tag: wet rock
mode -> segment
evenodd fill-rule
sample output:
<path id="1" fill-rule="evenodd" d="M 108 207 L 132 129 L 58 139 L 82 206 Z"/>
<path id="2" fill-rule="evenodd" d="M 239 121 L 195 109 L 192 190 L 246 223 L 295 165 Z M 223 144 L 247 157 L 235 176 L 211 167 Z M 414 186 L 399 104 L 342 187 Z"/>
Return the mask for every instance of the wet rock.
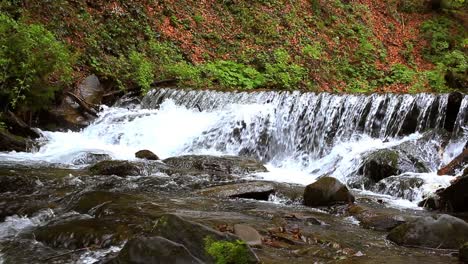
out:
<path id="1" fill-rule="evenodd" d="M 61 250 L 53 249 L 43 244 L 31 239 L 16 239 L 12 240 L 5 240 L 0 242 L 0 260 L 2 260 L 4 264 L 12 264 L 23 263 L 32 264 L 55 263 L 74 263 L 77 258 L 76 254 L 70 253 L 70 251 L 65 249 Z M 77 252 L 78 255 L 81 252 Z"/>
<path id="2" fill-rule="evenodd" d="M 169 158 L 164 160 L 167 165 L 172 166 L 178 169 L 221 172 L 226 174 L 243 175 L 253 173 L 261 172 L 265 172 L 268 170 L 261 163 L 253 159 L 244 157 L 232 156 L 223 156 L 221 157 L 205 155 L 188 155 L 182 156 Z"/>
<path id="3" fill-rule="evenodd" d="M 390 240 L 400 245 L 415 246 L 420 246 L 433 248 L 450 249 L 457 249 L 468 240 L 468 224 L 464 221 L 458 218 L 448 215 L 435 216 L 421 217 L 401 225 L 393 229 L 387 237 Z"/>
<path id="4" fill-rule="evenodd" d="M 422 173 L 430 171 L 427 164 L 419 158 L 423 156 L 422 152 L 416 151 L 417 147 L 412 143 L 406 143 L 406 142 L 398 146 L 390 149 L 381 149 L 373 152 L 367 155 L 358 171 L 359 174 L 363 176 L 363 182 L 366 187 L 368 187 L 386 178 L 408 172 Z"/>
<path id="5" fill-rule="evenodd" d="M 222 233 L 201 224 L 186 220 L 178 216 L 170 214 L 166 214 L 160 218 L 155 226 L 154 234 L 165 238 L 177 243 L 182 244 L 197 258 L 206 263 L 216 263 L 215 259 L 206 249 L 208 241 L 221 242 L 219 243 L 228 242 L 234 242 L 240 239 L 239 237 L 226 233 Z M 243 258 L 245 258 L 245 263 L 258 263 L 258 259 L 251 249 L 246 244 L 238 246 L 244 247 L 245 251 Z M 221 254 L 224 252 L 218 252 Z"/>
<path id="6" fill-rule="evenodd" d="M 22 194 L 29 194 L 35 191 L 36 185 L 35 181 L 29 177 L 16 175 L 8 175 L 6 176 L 0 176 L 0 193 L 13 192 L 11 193 Z"/>
<path id="7" fill-rule="evenodd" d="M 438 170 L 437 173 L 439 175 L 453 175 L 455 176 L 458 172 L 462 172 L 464 168 L 468 165 L 468 148 L 465 148 L 462 153 L 453 159 L 450 163 L 443 167 Z"/>
<path id="8" fill-rule="evenodd" d="M 281 199 L 287 200 L 286 201 L 286 203 L 303 203 L 303 196 L 305 188 L 303 185 L 284 183 L 274 183 L 275 189 L 275 195 Z"/>
<path id="9" fill-rule="evenodd" d="M 101 161 L 110 160 L 111 160 L 111 156 L 107 154 L 97 153 L 84 153 L 73 159 L 72 164 L 77 165 L 95 164 Z"/>
<path id="10" fill-rule="evenodd" d="M 173 242 L 162 237 L 138 237 L 127 242 L 117 257 L 110 261 L 106 262 L 108 264 L 162 264 L 170 263 L 191 264 L 203 263 L 191 254 L 184 245 Z"/>
<path id="11" fill-rule="evenodd" d="M 104 248 L 121 243 L 123 241 L 131 237 L 132 233 L 128 226 L 124 223 L 117 221 L 90 218 L 88 219 L 77 219 L 66 221 L 59 221 L 37 228 L 33 233 L 34 237 L 39 241 L 53 247 L 70 249 L 72 250 L 87 247 L 91 247 Z"/>
<path id="12" fill-rule="evenodd" d="M 27 151 L 28 145 L 28 141 L 24 138 L 11 134 L 8 132 L 4 130 L 0 129 L 0 151 L 12 151 L 23 152 Z"/>
<path id="13" fill-rule="evenodd" d="M 199 194 L 206 196 L 224 198 L 240 198 L 262 200 L 268 200 L 269 196 L 275 192 L 275 188 L 274 184 L 266 182 L 247 182 L 245 183 L 233 184 L 213 187 L 201 190 Z"/>
<path id="14" fill-rule="evenodd" d="M 468 263 L 468 242 L 464 244 L 459 250 L 459 258 L 462 262 L 467 263 Z"/>
<path id="15" fill-rule="evenodd" d="M 303 197 L 305 205 L 310 206 L 326 206 L 335 204 L 340 203 L 349 203 L 354 202 L 354 197 L 349 191 L 347 187 L 338 180 L 332 177 L 323 177 L 316 181 L 316 182 L 309 185 L 305 188 Z"/>
<path id="16" fill-rule="evenodd" d="M 363 164 L 359 169 L 359 173 L 369 180 L 374 183 L 393 175 L 398 175 L 400 172 L 398 165 L 399 154 L 395 151 L 386 149 L 382 149 L 370 154 L 371 155 L 367 156 Z"/>
<path id="17" fill-rule="evenodd" d="M 88 213 L 91 209 L 95 208 L 100 205 L 103 205 L 107 203 L 118 202 L 122 201 L 126 203 L 134 202 L 138 201 L 136 197 L 128 194 L 115 192 L 103 191 L 91 191 L 82 194 L 70 209 L 80 213 Z"/>
<path id="18" fill-rule="evenodd" d="M 6 217 L 15 215 L 26 216 L 30 216 L 39 211 L 43 209 L 47 208 L 51 206 L 45 197 L 40 195 L 0 195 L 0 222 L 3 221 Z"/>
<path id="19" fill-rule="evenodd" d="M 114 175 L 122 177 L 127 176 L 146 176 L 161 172 L 170 174 L 174 173 L 174 169 L 160 162 L 153 161 L 139 162 L 135 162 L 119 160 L 105 160 L 98 163 L 88 168 L 92 175 Z"/>
<path id="20" fill-rule="evenodd" d="M 359 222 L 362 227 L 379 231 L 389 231 L 398 226 L 406 222 L 404 218 L 399 215 L 388 213 L 375 211 L 369 208 L 364 207 L 356 205 L 349 206 L 348 212 L 350 215 L 355 217 Z"/>
<path id="21" fill-rule="evenodd" d="M 448 98 L 446 111 L 445 116 L 444 129 L 452 133 L 455 126 L 455 123 L 459 112 L 464 95 L 462 93 L 458 92 L 454 92 L 449 94 Z"/>
<path id="22" fill-rule="evenodd" d="M 138 163 L 135 163 L 127 161 L 111 160 L 106 161 L 102 161 L 90 167 L 89 169 L 92 175 L 105 175 L 128 176 L 135 176 L 140 175 L 144 173 L 144 169 L 142 165 Z"/>
<path id="23" fill-rule="evenodd" d="M 441 210 L 452 212 L 468 212 L 468 177 L 461 177 L 453 183 L 448 187 L 444 189 L 437 192 L 437 194 L 439 197 L 439 205 Z"/>
<path id="24" fill-rule="evenodd" d="M 424 184 L 424 180 L 416 175 L 412 173 L 407 173 L 401 175 L 395 176 L 391 176 L 387 178 L 380 180 L 373 188 L 374 191 L 380 193 L 402 198 L 412 201 L 414 200 L 417 194 L 416 190 Z"/>
<path id="25" fill-rule="evenodd" d="M 135 156 L 136 158 L 150 160 L 159 160 L 159 157 L 155 154 L 149 150 L 141 150 L 137 152 L 136 151 Z"/>
<path id="26" fill-rule="evenodd" d="M 262 237 L 257 230 L 256 230 L 250 226 L 241 224 L 237 224 L 235 225 L 234 226 L 234 234 L 238 236 L 249 245 L 252 246 L 257 246 L 262 245 Z"/>

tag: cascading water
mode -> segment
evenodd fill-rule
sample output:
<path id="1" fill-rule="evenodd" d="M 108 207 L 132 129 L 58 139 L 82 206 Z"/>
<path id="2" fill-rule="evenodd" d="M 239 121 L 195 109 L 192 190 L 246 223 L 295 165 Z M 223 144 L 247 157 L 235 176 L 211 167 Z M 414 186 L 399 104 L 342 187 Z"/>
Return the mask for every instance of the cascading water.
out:
<path id="1" fill-rule="evenodd" d="M 286 181 L 307 184 L 325 174 L 330 174 L 348 183 L 358 182 L 357 173 L 364 155 L 374 150 L 398 146 L 404 142 L 421 140 L 424 131 L 445 127 L 449 95 L 420 94 L 412 95 L 379 94 L 367 95 L 341 95 L 292 92 L 244 92 L 234 93 L 226 92 L 159 89 L 149 93 L 138 107 L 107 107 L 94 123 L 80 132 L 44 132 L 44 145 L 36 153 L 16 153 L 0 154 L 0 160 L 27 162 L 46 162 L 70 165 L 84 153 L 105 153 L 116 159 L 134 159 L 134 153 L 141 149 L 150 149 L 163 158 L 184 154 L 245 155 L 260 159 L 269 165 L 270 172 L 259 176 L 269 180 Z M 420 157 L 433 172 L 419 175 L 426 181 L 422 188 L 431 189 L 448 184 L 450 177 L 435 176 L 436 169 L 462 151 L 468 136 L 465 130 L 468 119 L 468 96 L 464 95 L 454 124 L 452 140 L 445 148 L 445 152 L 436 152 L 443 147 L 437 140 L 418 141 L 419 146 L 427 155 Z M 421 192 L 416 192 L 416 196 L 421 196 Z"/>

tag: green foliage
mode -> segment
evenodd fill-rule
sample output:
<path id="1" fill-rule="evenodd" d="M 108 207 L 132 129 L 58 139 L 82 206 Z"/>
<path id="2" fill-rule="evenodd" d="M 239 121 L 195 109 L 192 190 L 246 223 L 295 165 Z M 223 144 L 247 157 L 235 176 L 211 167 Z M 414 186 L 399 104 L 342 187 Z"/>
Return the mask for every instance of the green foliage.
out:
<path id="1" fill-rule="evenodd" d="M 210 237 L 206 237 L 205 240 L 205 251 L 211 256 L 215 259 L 215 264 L 246 264 L 250 263 L 249 258 L 249 251 L 247 246 L 245 242 L 238 240 L 233 242 L 225 241 L 216 241 Z"/>
<path id="2" fill-rule="evenodd" d="M 40 25 L 29 25 L 22 22 L 18 22 L 5 15 L 0 12 L 0 98 L 1 104 L 8 104 L 13 108 L 20 106 L 27 106 L 33 110 L 47 107 L 54 98 L 55 92 L 67 85 L 71 82 L 71 78 L 73 61 L 73 57 L 63 43 L 59 42 L 53 34 Z"/>
<path id="3" fill-rule="evenodd" d="M 213 78 L 218 81 L 222 87 L 230 88 L 232 87 L 246 89 L 252 89 L 261 86 L 265 83 L 265 77 L 255 69 L 249 66 L 231 61 L 226 61 L 222 60 L 211 63 L 209 63 L 204 66 L 204 70 L 206 71 L 208 76 Z"/>
<path id="4" fill-rule="evenodd" d="M 404 65 L 400 64 L 394 64 L 396 65 L 392 65 L 391 69 L 390 74 L 384 77 L 381 81 L 385 84 L 391 84 L 396 83 L 407 84 L 411 83 L 414 79 L 416 72 Z"/>
<path id="5" fill-rule="evenodd" d="M 154 81 L 154 66 L 151 61 L 150 61 L 142 54 L 136 51 L 132 51 L 129 56 L 130 70 L 130 74 L 133 81 L 140 87 L 144 93 L 148 92 L 151 87 L 151 85 Z"/>
<path id="6" fill-rule="evenodd" d="M 302 50 L 303 54 L 308 57 L 316 60 L 320 60 L 323 52 L 323 49 L 320 43 L 319 42 L 315 42 L 312 44 L 306 45 Z"/>
<path id="7" fill-rule="evenodd" d="M 169 78 L 178 78 L 181 84 L 185 86 L 192 87 L 196 87 L 194 88 L 201 87 L 204 83 L 205 79 L 203 79 L 201 75 L 202 71 L 199 67 L 195 66 L 184 61 L 182 61 L 174 64 L 170 64 L 165 67 L 165 76 Z"/>
<path id="8" fill-rule="evenodd" d="M 433 59 L 432 56 L 436 56 L 448 50 L 450 46 L 450 39 L 451 41 L 450 32 L 450 27 L 452 23 L 448 18 L 444 17 L 438 17 L 438 18 L 426 21 L 422 25 L 421 29 L 424 34 L 424 37 L 430 41 L 430 46 L 428 50 L 426 50 L 426 56 Z"/>
<path id="9" fill-rule="evenodd" d="M 273 63 L 266 63 L 265 68 L 265 75 L 267 80 L 267 84 L 272 87 L 279 88 L 284 88 L 289 89 L 298 88 L 299 83 L 304 80 L 307 74 L 307 69 L 293 62 L 290 55 L 286 50 L 281 48 L 276 50 L 273 55 Z"/>

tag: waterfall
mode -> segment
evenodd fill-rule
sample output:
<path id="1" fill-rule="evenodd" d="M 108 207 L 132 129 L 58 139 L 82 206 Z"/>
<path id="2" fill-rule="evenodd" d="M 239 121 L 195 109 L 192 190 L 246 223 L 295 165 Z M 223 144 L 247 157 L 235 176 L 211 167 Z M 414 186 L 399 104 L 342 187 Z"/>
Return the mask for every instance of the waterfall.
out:
<path id="1" fill-rule="evenodd" d="M 449 94 L 375 94 L 369 95 L 290 92 L 286 91 L 226 92 L 204 90 L 158 89 L 150 92 L 143 98 L 141 104 L 132 106 L 122 104 L 104 109 L 94 123 L 79 132 L 44 132 L 44 142 L 40 150 L 34 153 L 0 153 L 0 161 L 21 162 L 45 162 L 71 165 L 85 153 L 105 153 L 116 159 L 135 159 L 134 152 L 143 149 L 149 149 L 163 158 L 185 154 L 240 155 L 254 157 L 266 163 L 271 172 L 261 176 L 268 180 L 286 181 L 306 184 L 325 174 L 331 175 L 349 184 L 359 182 L 358 170 L 364 156 L 375 150 L 398 146 L 406 142 L 414 142 L 422 154 L 421 158 L 433 175 L 421 176 L 428 181 L 441 182 L 441 178 L 434 177 L 436 169 L 461 152 L 468 137 L 467 129 L 468 115 L 468 95 L 461 95 L 460 103 L 454 107 Z M 422 141 L 425 131 L 437 130 L 448 127 L 451 131 L 451 141 L 444 144 L 438 137 Z M 431 182 L 426 182 L 425 187 L 431 186 Z M 449 178 L 444 180 L 448 184 Z"/>

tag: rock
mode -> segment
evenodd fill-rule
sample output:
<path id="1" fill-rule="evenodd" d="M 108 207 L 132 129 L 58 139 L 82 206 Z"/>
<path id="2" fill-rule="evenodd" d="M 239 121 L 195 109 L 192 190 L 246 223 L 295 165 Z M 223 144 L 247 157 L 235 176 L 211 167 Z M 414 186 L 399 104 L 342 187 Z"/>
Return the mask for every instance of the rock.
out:
<path id="1" fill-rule="evenodd" d="M 12 151 L 23 152 L 27 151 L 28 147 L 28 141 L 24 138 L 11 134 L 5 130 L 0 129 L 0 151 Z"/>
<path id="2" fill-rule="evenodd" d="M 234 234 L 238 236 L 248 244 L 248 245 L 253 246 L 257 246 L 262 245 L 262 237 L 257 230 L 256 230 L 250 226 L 241 224 L 238 224 L 234 225 Z"/>
<path id="3" fill-rule="evenodd" d="M 468 242 L 466 242 L 459 250 L 459 258 L 462 262 L 467 263 L 468 263 Z"/>
<path id="4" fill-rule="evenodd" d="M 269 196 L 275 192 L 275 188 L 274 184 L 266 182 L 247 182 L 245 183 L 233 184 L 213 187 L 204 189 L 198 192 L 199 194 L 212 197 L 225 198 L 240 198 L 262 200 L 268 200 Z"/>
<path id="5" fill-rule="evenodd" d="M 136 151 L 135 156 L 136 158 L 150 160 L 159 160 L 159 157 L 155 154 L 152 152 L 148 150 L 141 150 L 137 152 Z"/>
<path id="6" fill-rule="evenodd" d="M 451 212 L 468 212 L 468 177 L 461 177 L 453 183 L 448 187 L 444 189 L 437 192 L 437 194 L 439 197 L 439 203 L 440 209 Z"/>
<path id="7" fill-rule="evenodd" d="M 80 105 L 73 100 L 70 96 L 64 96 L 59 106 L 49 111 L 46 115 L 39 118 L 46 121 L 46 123 L 39 124 L 48 130 L 56 130 L 56 128 L 77 130 L 87 126 L 95 119 L 95 116 L 89 114 L 84 111 L 82 111 Z M 104 88 L 101 84 L 97 76 L 93 74 L 85 78 L 72 93 L 82 99 L 85 104 L 92 105 L 90 106 L 100 104 L 104 90 Z"/>
<path id="8" fill-rule="evenodd" d="M 36 139 L 41 137 L 41 133 L 37 131 L 38 130 L 32 128 L 22 120 L 16 116 L 13 112 L 9 111 L 6 111 L 2 117 L 4 122 L 8 128 L 8 131 L 13 134 L 17 136 L 23 137 L 25 138 Z"/>
<path id="9" fill-rule="evenodd" d="M 36 185 L 35 181 L 29 177 L 16 175 L 12 175 L 10 176 L 0 176 L 0 193 L 13 192 L 11 193 L 22 194 L 29 194 L 35 191 Z"/>
<path id="10" fill-rule="evenodd" d="M 173 242 L 162 237 L 138 237 L 128 241 L 120 252 L 117 257 L 105 263 L 110 264 L 164 264 L 169 263 L 192 264 L 203 263 L 191 254 L 184 245 Z"/>
<path id="11" fill-rule="evenodd" d="M 95 164 L 101 161 L 110 160 L 112 159 L 110 155 L 106 154 L 98 153 L 84 153 L 76 157 L 72 160 L 72 164 L 77 165 Z"/>
<path id="12" fill-rule="evenodd" d="M 454 126 L 455 128 L 455 123 L 459 112 L 464 95 L 462 93 L 458 92 L 454 92 L 449 94 L 448 98 L 446 111 L 445 116 L 444 129 L 445 129 L 449 132 L 453 132 Z"/>
<path id="13" fill-rule="evenodd" d="M 326 206 L 335 204 L 340 203 L 347 203 L 354 202 L 354 196 L 351 194 L 346 186 L 336 179 L 332 177 L 323 177 L 315 182 L 307 186 L 304 191 L 304 204 L 308 206 Z"/>
<path id="14" fill-rule="evenodd" d="M 133 163 L 128 161 L 108 160 L 106 161 L 102 161 L 90 167 L 89 169 L 92 175 L 114 175 L 123 177 L 126 176 L 135 176 L 140 175 L 144 173 L 144 169 L 142 165 L 137 163 Z"/>
<path id="15" fill-rule="evenodd" d="M 398 215 L 393 214 L 384 212 L 379 212 L 371 209 L 356 205 L 353 205 L 348 208 L 348 213 L 353 216 L 358 220 L 360 225 L 365 228 L 380 231 L 389 231 L 398 226 L 406 222 L 404 218 Z"/>
<path id="16" fill-rule="evenodd" d="M 366 157 L 364 162 L 359 169 L 359 173 L 369 180 L 374 183 L 393 175 L 398 175 L 400 172 L 398 165 L 399 154 L 395 151 L 387 149 L 383 149 L 372 153 Z"/>
<path id="17" fill-rule="evenodd" d="M 234 243 L 240 239 L 239 237 L 226 233 L 222 233 L 201 224 L 186 220 L 176 215 L 170 214 L 166 214 L 160 218 L 154 228 L 154 234 L 183 245 L 197 258 L 206 263 L 216 263 L 215 258 L 207 248 L 209 247 L 208 242 L 212 242 L 229 245 L 229 242 Z M 246 260 L 245 263 L 258 263 L 258 259 L 248 245 L 244 244 L 237 245 L 243 248 L 241 257 Z M 216 252 L 219 254 L 228 254 L 231 252 Z"/>
<path id="18" fill-rule="evenodd" d="M 76 202 L 75 201 L 70 209 L 83 214 L 87 214 L 90 210 L 106 203 L 117 203 L 121 201 L 128 204 L 129 203 L 138 201 L 135 196 L 123 193 L 104 191 L 90 191 L 80 195 Z"/>
<path id="19" fill-rule="evenodd" d="M 164 160 L 163 162 L 178 169 L 221 172 L 227 174 L 242 175 L 260 172 L 265 172 L 268 170 L 261 163 L 253 159 L 249 158 L 234 156 L 223 156 L 221 157 L 205 155 L 188 155 L 182 156 L 169 158 Z"/>
<path id="20" fill-rule="evenodd" d="M 33 231 L 33 235 L 37 240 L 53 247 L 72 249 L 71 250 L 87 247 L 107 248 L 111 245 L 116 245 L 129 238 L 133 234 L 127 225 L 119 221 L 115 221 L 91 218 L 83 219 L 75 219 L 71 220 L 54 222 L 44 226 L 42 226 Z"/>
<path id="21" fill-rule="evenodd" d="M 423 156 L 417 149 L 414 143 L 409 143 L 405 142 L 396 147 L 389 149 L 382 149 L 372 152 L 365 157 L 363 162 L 358 171 L 359 174 L 363 176 L 362 182 L 358 183 L 357 186 L 363 183 L 367 188 L 383 179 L 393 176 L 408 172 L 424 173 L 429 171 L 428 167 L 430 166 L 418 158 Z"/>
<path id="22" fill-rule="evenodd" d="M 460 154 L 456 157 L 448 164 L 438 170 L 437 173 L 439 175 L 451 175 L 455 176 L 459 171 L 461 172 L 468 164 L 468 148 L 465 148 L 461 154 Z"/>
<path id="23" fill-rule="evenodd" d="M 444 249 L 457 249 L 468 240 L 468 224 L 464 221 L 458 218 L 446 214 L 437 216 L 420 217 L 414 220 L 401 225 L 392 230 L 387 237 L 390 240 L 400 245 L 413 246 L 419 246 Z"/>
<path id="24" fill-rule="evenodd" d="M 387 178 L 380 180 L 373 188 L 374 191 L 380 193 L 390 195 L 394 197 L 397 197 L 413 201 L 417 195 L 417 189 L 421 187 L 424 183 L 423 179 L 412 173 L 408 173 L 395 176 L 391 176 Z"/>

